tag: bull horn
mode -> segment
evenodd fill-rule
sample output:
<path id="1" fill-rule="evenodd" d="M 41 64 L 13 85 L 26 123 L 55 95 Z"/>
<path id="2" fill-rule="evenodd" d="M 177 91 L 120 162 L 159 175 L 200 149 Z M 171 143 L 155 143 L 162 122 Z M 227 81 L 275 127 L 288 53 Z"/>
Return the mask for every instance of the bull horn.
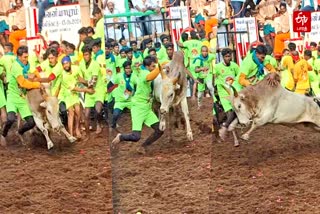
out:
<path id="1" fill-rule="evenodd" d="M 236 89 L 235 90 L 234 86 L 231 85 L 231 87 L 233 91 L 235 97 L 238 97 L 238 93 Z"/>
<path id="2" fill-rule="evenodd" d="M 42 96 L 44 99 L 45 100 L 47 100 L 48 96 L 47 92 L 46 94 L 46 89 L 45 89 L 41 87 L 40 88 L 40 92 Z"/>
<path id="3" fill-rule="evenodd" d="M 180 75 L 180 72 L 177 77 L 175 77 L 171 80 L 174 86 L 176 84 L 179 79 Z"/>
<path id="4" fill-rule="evenodd" d="M 167 75 L 162 68 L 163 67 L 158 68 L 160 69 L 160 71 L 162 79 L 166 79 L 167 77 Z M 166 69 L 166 68 L 167 67 L 163 68 Z"/>
<path id="5" fill-rule="evenodd" d="M 232 95 L 231 90 L 224 85 L 222 83 L 221 85 L 229 95 Z"/>

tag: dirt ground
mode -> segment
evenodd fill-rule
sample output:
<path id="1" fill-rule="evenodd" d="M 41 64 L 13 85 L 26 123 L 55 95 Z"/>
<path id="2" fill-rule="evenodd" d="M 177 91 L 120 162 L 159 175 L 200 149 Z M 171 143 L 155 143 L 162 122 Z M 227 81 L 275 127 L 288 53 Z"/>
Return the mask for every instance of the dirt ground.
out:
<path id="1" fill-rule="evenodd" d="M 56 142 L 57 146 L 54 153 L 49 154 L 46 149 L 46 144 L 41 143 L 44 139 L 30 135 L 34 141 L 29 150 L 20 144 L 12 132 L 8 140 L 8 148 L 0 147 L 0 163 L 1 168 L 0 189 L 0 213 L 12 214 L 49 213 L 84 213 L 101 214 L 112 213 L 112 196 L 111 167 L 109 151 L 109 147 L 107 143 L 107 130 L 105 134 L 99 137 L 95 136 L 90 142 L 81 142 L 71 145 L 64 138 L 57 136 L 53 136 L 53 142 Z"/>
<path id="2" fill-rule="evenodd" d="M 138 146 L 153 130 L 145 127 L 142 133 L 143 139 L 138 143 L 121 143 L 118 151 L 112 152 L 113 191 L 114 209 L 115 213 L 122 213 L 123 214 L 140 212 L 145 213 L 195 213 L 197 214 L 208 213 L 208 195 L 210 175 L 210 165 L 211 131 L 210 127 L 211 121 L 211 100 L 208 98 L 204 100 L 203 110 L 199 111 L 194 102 L 189 102 L 189 107 L 191 122 L 194 138 L 194 142 L 189 142 L 186 136 L 186 132 L 182 127 L 173 131 L 173 142 L 169 142 L 167 131 L 158 141 L 151 145 L 149 149 L 145 155 L 141 155 L 136 152 Z M 119 122 L 121 132 L 128 132 L 131 128 L 131 120 L 128 114 L 125 114 Z"/>
<path id="3" fill-rule="evenodd" d="M 320 134 L 315 132 L 309 133 L 279 125 L 270 125 L 260 128 L 253 132 L 249 143 L 242 143 L 239 148 L 233 147 L 231 139 L 229 143 L 214 143 L 212 147 L 212 177 L 210 191 L 210 213 L 290 213 L 320 213 L 320 168 L 319 164 L 320 160 Z"/>

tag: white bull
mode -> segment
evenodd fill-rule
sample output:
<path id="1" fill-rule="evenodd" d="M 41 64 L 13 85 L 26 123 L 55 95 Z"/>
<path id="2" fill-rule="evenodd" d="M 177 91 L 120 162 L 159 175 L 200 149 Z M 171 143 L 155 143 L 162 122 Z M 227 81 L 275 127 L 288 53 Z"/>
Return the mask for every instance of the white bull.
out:
<path id="1" fill-rule="evenodd" d="M 38 127 L 45 137 L 47 142 L 47 146 L 48 150 L 52 149 L 54 145 L 52 141 L 49 136 L 49 132 L 48 129 L 52 128 L 53 131 L 58 133 L 62 132 L 71 143 L 75 142 L 77 139 L 68 133 L 61 121 L 59 115 L 59 105 L 58 98 L 54 96 L 48 96 L 46 92 L 41 89 L 32 89 L 27 92 L 27 97 L 29 104 L 31 110 L 37 127 Z"/>
<path id="2" fill-rule="evenodd" d="M 251 123 L 251 128 L 246 133 L 242 135 L 242 139 L 248 140 L 251 132 L 255 129 L 268 123 L 281 124 L 292 126 L 303 123 L 303 125 L 310 124 L 314 131 L 315 130 L 320 131 L 320 108 L 313 98 L 291 92 L 280 86 L 280 76 L 277 74 L 277 86 L 269 86 L 267 77 L 254 86 L 250 86 L 242 90 L 238 93 L 233 89 L 233 93 L 231 93 L 231 102 L 240 123 L 247 125 Z M 301 127 L 297 126 L 295 127 L 299 128 Z"/>
<path id="3" fill-rule="evenodd" d="M 161 75 L 158 76 L 154 81 L 154 93 L 155 99 L 161 103 L 160 110 L 160 130 L 165 131 L 165 116 L 169 111 L 171 107 L 176 108 L 179 104 L 183 113 L 186 124 L 187 138 L 191 141 L 193 140 L 193 136 L 190 123 L 189 113 L 187 99 L 186 97 L 187 85 L 186 69 L 183 61 L 184 57 L 182 52 L 175 52 L 173 55 L 172 61 L 165 66 L 161 71 Z"/>

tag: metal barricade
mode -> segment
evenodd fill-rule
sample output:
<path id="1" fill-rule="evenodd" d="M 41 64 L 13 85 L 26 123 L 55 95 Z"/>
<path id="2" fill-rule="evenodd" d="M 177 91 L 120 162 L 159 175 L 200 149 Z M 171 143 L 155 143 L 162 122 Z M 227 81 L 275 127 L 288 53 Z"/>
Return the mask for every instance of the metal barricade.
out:
<path id="1" fill-rule="evenodd" d="M 124 38 L 131 41 L 135 40 L 136 41 L 140 41 L 146 38 L 151 38 L 153 35 L 157 42 L 159 39 L 159 35 L 164 34 L 168 34 L 171 39 L 172 33 L 169 26 L 171 25 L 176 29 L 181 26 L 181 19 L 167 19 L 163 17 L 162 19 L 154 20 L 147 16 L 141 17 L 136 17 L 137 21 L 118 22 L 114 23 L 108 22 L 107 23 L 108 19 L 105 19 L 105 36 L 106 40 L 111 39 L 109 38 L 116 40 L 117 42 L 122 38 Z M 132 32 L 129 32 L 129 25 L 131 25 Z"/>
<path id="2" fill-rule="evenodd" d="M 233 61 L 237 61 L 236 53 L 237 49 L 236 44 L 237 44 L 236 40 L 236 36 L 239 37 L 240 41 L 249 41 L 249 36 L 248 31 L 240 31 L 234 32 L 236 31 L 229 31 L 228 29 L 224 32 L 218 32 L 217 35 L 217 46 L 219 49 L 226 48 L 230 48 L 233 52 Z M 219 50 L 217 48 L 217 62 L 221 62 L 222 60 L 222 56 Z"/>

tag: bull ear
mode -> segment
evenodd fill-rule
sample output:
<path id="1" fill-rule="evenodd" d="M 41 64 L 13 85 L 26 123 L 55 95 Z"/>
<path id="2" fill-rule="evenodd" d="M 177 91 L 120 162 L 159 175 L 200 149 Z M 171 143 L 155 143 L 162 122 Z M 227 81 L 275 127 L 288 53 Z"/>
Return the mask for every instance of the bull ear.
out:
<path id="1" fill-rule="evenodd" d="M 40 106 L 43 108 L 47 108 L 47 104 L 44 100 L 44 102 L 40 103 Z"/>

